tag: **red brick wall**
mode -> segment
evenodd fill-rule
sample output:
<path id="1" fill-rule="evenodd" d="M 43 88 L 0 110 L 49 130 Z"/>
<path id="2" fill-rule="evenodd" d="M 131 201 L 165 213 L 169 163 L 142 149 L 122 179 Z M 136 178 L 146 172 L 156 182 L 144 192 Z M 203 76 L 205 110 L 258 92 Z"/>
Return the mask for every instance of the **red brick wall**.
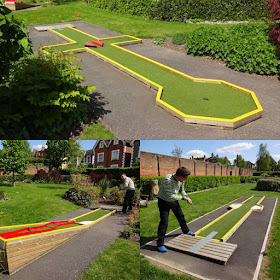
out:
<path id="1" fill-rule="evenodd" d="M 220 165 L 212 163 L 207 163 L 203 161 L 194 160 L 190 159 L 185 159 L 169 156 L 151 153 L 145 152 L 140 152 L 140 162 L 141 160 L 140 168 L 140 172 L 141 176 L 164 176 L 167 174 L 173 173 L 181 166 L 186 167 L 191 173 L 191 175 L 209 175 L 222 176 L 230 175 L 230 170 L 232 170 L 232 176 L 239 176 L 239 167 Z M 253 171 L 249 169 L 241 169 L 241 175 L 253 175 Z"/>
<path id="2" fill-rule="evenodd" d="M 37 172 L 37 170 L 35 166 L 29 166 L 29 167 L 25 172 L 25 174 L 36 174 Z M 49 168 L 44 166 L 45 167 L 39 167 L 38 170 L 39 170 L 43 169 L 45 172 L 49 172 Z"/>

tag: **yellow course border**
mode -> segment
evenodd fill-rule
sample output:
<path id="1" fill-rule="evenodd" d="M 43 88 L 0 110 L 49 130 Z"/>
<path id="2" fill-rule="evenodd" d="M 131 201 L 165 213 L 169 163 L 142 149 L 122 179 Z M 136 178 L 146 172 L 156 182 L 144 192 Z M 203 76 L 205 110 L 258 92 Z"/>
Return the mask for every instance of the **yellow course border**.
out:
<path id="1" fill-rule="evenodd" d="M 246 218 L 248 216 L 254 211 L 262 211 L 264 206 L 259 204 L 264 200 L 265 196 L 260 196 L 260 200 L 255 204 L 261 206 L 261 209 L 253 210 L 255 209 L 250 209 L 225 235 L 220 239 L 214 239 L 214 238 L 211 240 L 220 241 L 224 241 L 224 240 L 229 238 L 230 235 L 234 233 L 241 224 Z M 222 218 L 230 213 L 235 210 L 233 207 L 232 209 L 223 214 L 208 224 L 197 231 L 195 233 L 196 236 L 201 238 L 205 238 L 204 237 L 197 235 L 201 232 L 210 226 L 215 223 Z M 257 196 L 252 196 L 242 202 L 239 204 L 242 204 L 254 197 L 259 197 Z M 228 206 L 230 207 L 235 204 L 237 203 L 234 203 L 230 205 Z"/>
<path id="2" fill-rule="evenodd" d="M 100 41 L 124 37 L 128 37 L 135 40 L 129 41 L 112 43 L 111 46 L 150 62 L 161 67 L 184 77 L 194 82 L 212 83 L 221 84 L 231 87 L 250 95 L 254 102 L 257 109 L 254 110 L 232 119 L 210 117 L 190 115 L 184 113 L 162 100 L 161 99 L 163 91 L 163 87 L 128 68 L 107 57 L 100 54 L 86 47 L 63 51 L 66 52 L 75 52 L 86 51 L 112 64 L 125 70 L 134 77 L 138 77 L 142 81 L 154 86 L 157 89 L 156 102 L 158 106 L 166 110 L 185 122 L 196 123 L 225 127 L 234 129 L 256 119 L 261 117 L 263 109 L 254 92 L 244 88 L 222 80 L 210 79 L 196 78 L 186 74 L 167 66 L 141 55 L 121 47 L 121 45 L 125 45 L 142 42 L 142 40 L 133 36 L 125 35 L 103 38 L 99 38 L 77 29 L 69 26 L 66 28 L 72 29 L 83 34 Z M 63 46 L 76 44 L 77 42 L 57 32 L 53 28 L 48 28 L 48 30 L 69 41 L 68 43 L 45 46 L 42 48 L 47 48 Z"/>
<path id="3" fill-rule="evenodd" d="M 114 210 L 99 218 L 91 223 L 84 225 L 80 225 L 73 227 L 56 230 L 40 233 L 35 234 L 31 235 L 23 236 L 7 239 L 0 237 L 0 240 L 6 242 L 14 240 L 37 236 L 61 231 L 65 231 L 71 229 L 71 230 L 80 227 L 86 227 L 90 226 L 108 216 L 116 212 L 118 210 Z M 41 223 L 25 224 L 21 225 L 9 226 L 0 227 L 0 229 L 6 228 L 19 227 L 24 227 L 34 225 L 32 226 L 45 224 L 48 222 L 43 222 Z M 76 219 L 90 214 L 103 208 L 97 208 L 97 209 L 71 219 L 69 220 L 71 221 Z"/>

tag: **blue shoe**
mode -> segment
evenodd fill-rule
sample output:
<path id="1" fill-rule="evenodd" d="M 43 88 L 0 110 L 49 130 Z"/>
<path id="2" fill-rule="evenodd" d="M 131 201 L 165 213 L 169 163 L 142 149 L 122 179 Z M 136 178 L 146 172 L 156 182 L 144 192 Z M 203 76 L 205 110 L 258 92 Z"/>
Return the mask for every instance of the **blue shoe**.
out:
<path id="1" fill-rule="evenodd" d="M 188 235 L 195 236 L 195 234 L 191 231 L 189 230 L 187 233 Z"/>
<path id="2" fill-rule="evenodd" d="M 163 253 L 166 252 L 167 252 L 167 250 L 165 246 L 159 246 L 158 249 L 158 251 Z"/>
<path id="3" fill-rule="evenodd" d="M 117 213 L 122 214 L 126 214 L 124 212 L 120 211 Z"/>

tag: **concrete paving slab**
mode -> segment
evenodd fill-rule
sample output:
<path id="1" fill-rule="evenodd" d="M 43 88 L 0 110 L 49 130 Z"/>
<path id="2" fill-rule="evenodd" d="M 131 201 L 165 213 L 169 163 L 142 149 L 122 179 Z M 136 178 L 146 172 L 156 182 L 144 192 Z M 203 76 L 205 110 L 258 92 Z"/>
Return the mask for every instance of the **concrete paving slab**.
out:
<path id="1" fill-rule="evenodd" d="M 253 212 L 248 218 L 230 238 L 227 242 L 238 245 L 237 249 L 231 257 L 226 265 L 222 265 L 173 251 L 169 249 L 167 253 L 159 253 L 156 248 L 156 240 L 150 242 L 143 246 L 140 251 L 141 254 L 151 259 L 164 265 L 188 274 L 193 275 L 200 279 L 231 280 L 250 280 L 254 277 L 258 263 L 259 258 L 262 254 L 262 248 L 270 221 L 270 219 L 273 214 L 277 200 L 276 198 L 266 197 L 261 204 L 265 206 L 262 212 Z M 227 208 L 232 202 L 188 224 L 192 231 L 196 231 L 208 223 L 207 219 L 214 219 L 227 211 Z M 181 234 L 181 229 L 176 229 L 167 236 L 166 241 L 167 241 Z M 242 197 L 233 202 L 239 202 L 243 201 L 248 197 Z"/>
<path id="2" fill-rule="evenodd" d="M 131 138 L 136 139 L 237 139 L 279 139 L 280 132 L 274 124 L 280 123 L 280 85 L 279 81 L 255 75 L 233 71 L 221 64 L 208 59 L 187 55 L 179 52 L 154 45 L 149 40 L 144 40 L 143 44 L 127 46 L 128 49 L 193 76 L 203 78 L 222 79 L 251 90 L 255 92 L 264 109 L 262 118 L 232 131 L 203 126 L 187 125 L 157 107 L 155 101 L 156 93 L 134 79 L 87 53 L 77 54 L 82 59 L 80 63 L 83 68 L 82 74 L 85 78 L 85 84 L 94 84 L 97 89 L 92 95 L 92 99 L 90 107 L 96 118 L 119 139 Z M 66 42 L 65 40 L 49 32 L 39 32 L 35 30 L 33 25 L 29 27 L 34 51 L 38 49 L 39 45 L 48 45 Z M 71 23 L 79 29 L 98 37 L 107 37 L 121 34 L 106 29 L 86 22 L 78 21 Z"/>
<path id="3" fill-rule="evenodd" d="M 68 280 L 73 280 L 80 276 L 87 268 L 94 259 L 111 244 L 114 240 L 120 236 L 128 219 L 126 215 L 115 214 L 102 220 L 84 232 L 33 262 L 22 269 L 13 275 L 8 275 L 0 274 L 0 279 L 5 280 Z M 70 219 L 79 215 L 81 215 L 92 210 L 83 208 L 76 211 L 48 220 L 49 221 Z"/>

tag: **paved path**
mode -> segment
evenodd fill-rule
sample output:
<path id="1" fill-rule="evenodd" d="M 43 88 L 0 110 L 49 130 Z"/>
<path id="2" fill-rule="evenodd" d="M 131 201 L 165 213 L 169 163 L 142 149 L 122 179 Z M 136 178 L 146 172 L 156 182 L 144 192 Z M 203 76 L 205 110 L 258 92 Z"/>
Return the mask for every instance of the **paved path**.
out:
<path id="1" fill-rule="evenodd" d="M 73 280 L 80 276 L 87 268 L 94 259 L 112 243 L 115 239 L 119 237 L 124 228 L 127 218 L 127 217 L 119 214 L 115 214 L 102 220 L 84 232 L 78 235 L 69 241 L 61 245 L 52 251 L 28 265 L 13 275 L 12 276 L 0 274 L 0 278 L 3 280 Z M 89 209 L 80 209 L 80 210 L 63 215 L 49 220 L 49 221 L 69 219 L 85 213 L 89 211 Z"/>
<path id="2" fill-rule="evenodd" d="M 144 40 L 142 44 L 128 46 L 127 48 L 137 53 L 144 55 L 161 63 L 165 64 L 192 76 L 202 78 L 222 79 L 251 90 L 255 92 L 264 109 L 262 118 L 233 131 L 185 124 L 155 106 L 156 93 L 134 79 L 114 68 L 86 53 L 82 53 L 78 55 L 82 60 L 81 64 L 83 68 L 82 73 L 85 77 L 85 84 L 94 84 L 97 89 L 92 96 L 91 110 L 104 126 L 114 133 L 119 140 L 128 138 L 139 139 L 240 139 L 280 139 L 280 130 L 276 128 L 280 122 L 280 81 L 273 79 L 234 71 L 221 64 L 205 58 L 195 57 L 154 45 L 148 40 Z M 33 42 L 34 50 L 37 50 L 40 44 L 45 45 L 61 43 L 65 41 L 48 32 L 37 32 L 33 27 L 29 27 L 30 31 L 30 36 Z M 112 36 L 121 34 L 84 22 L 71 22 L 79 29 L 99 37 Z"/>
<path id="3" fill-rule="evenodd" d="M 155 240 L 142 247 L 140 251 L 143 255 L 153 258 L 157 262 L 175 269 L 187 272 L 190 274 L 195 275 L 200 279 L 238 280 L 252 280 L 256 269 L 269 222 L 271 217 L 276 200 L 276 198 L 266 197 L 261 204 L 265 206 L 262 212 L 253 212 L 229 239 L 227 243 L 237 244 L 238 246 L 226 265 L 222 265 L 175 251 L 169 249 L 167 253 L 161 253 L 157 252 Z M 229 210 L 226 208 L 232 203 L 230 203 L 188 224 L 193 233 L 207 224 L 208 224 L 208 219 L 213 220 Z M 166 242 L 182 233 L 181 228 L 169 233 L 166 239 Z M 241 202 L 243 201 L 248 197 L 242 197 L 233 202 Z"/>

